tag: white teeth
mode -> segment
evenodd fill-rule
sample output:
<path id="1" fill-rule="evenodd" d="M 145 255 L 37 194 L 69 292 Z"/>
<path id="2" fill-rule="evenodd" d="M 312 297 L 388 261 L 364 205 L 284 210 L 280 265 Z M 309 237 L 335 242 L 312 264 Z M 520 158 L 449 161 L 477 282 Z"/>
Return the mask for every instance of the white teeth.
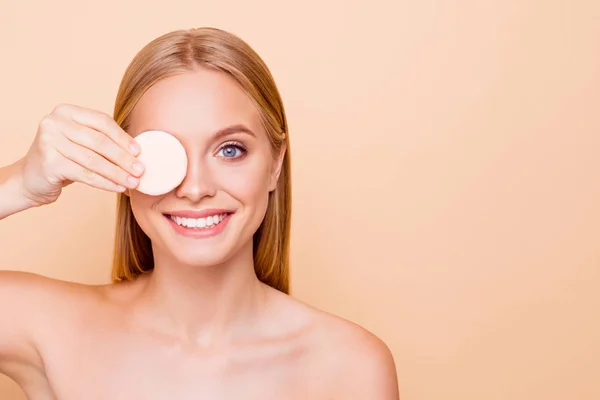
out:
<path id="1" fill-rule="evenodd" d="M 189 228 L 209 228 L 219 224 L 225 218 L 227 214 L 220 214 L 218 215 L 210 216 L 206 218 L 186 218 L 182 217 L 170 216 L 171 219 L 178 225 L 183 226 Z"/>

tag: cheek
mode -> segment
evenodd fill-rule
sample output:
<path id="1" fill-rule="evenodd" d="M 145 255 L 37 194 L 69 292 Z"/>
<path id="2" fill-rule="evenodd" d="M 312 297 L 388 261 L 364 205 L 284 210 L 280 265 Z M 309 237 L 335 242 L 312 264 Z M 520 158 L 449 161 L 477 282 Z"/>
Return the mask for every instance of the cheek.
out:
<path id="1" fill-rule="evenodd" d="M 269 178 L 269 168 L 262 163 L 247 163 L 249 164 L 232 167 L 220 175 L 221 178 L 219 184 L 220 188 L 247 206 L 253 206 L 260 207 L 258 204 L 254 205 L 257 201 L 261 202 L 268 196 Z"/>
<path id="2" fill-rule="evenodd" d="M 130 201 L 132 209 L 136 209 L 141 211 L 150 207 L 155 201 L 152 197 L 133 190 L 130 194 Z"/>
<path id="3" fill-rule="evenodd" d="M 148 230 L 151 226 L 151 222 L 149 224 L 150 214 L 153 205 L 156 201 L 156 199 L 150 196 L 141 193 L 133 190 L 130 194 L 130 202 L 132 210 L 133 215 L 137 222 L 144 232 L 148 234 Z"/>

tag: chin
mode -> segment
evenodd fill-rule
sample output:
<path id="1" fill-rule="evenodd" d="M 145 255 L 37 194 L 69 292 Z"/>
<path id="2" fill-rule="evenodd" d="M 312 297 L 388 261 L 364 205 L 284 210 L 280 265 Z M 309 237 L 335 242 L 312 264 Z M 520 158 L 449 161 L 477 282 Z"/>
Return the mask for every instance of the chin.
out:
<path id="1" fill-rule="evenodd" d="M 171 252 L 169 255 L 176 264 L 200 269 L 222 265 L 233 257 L 233 252 L 229 252 L 209 251 L 210 252 L 195 251 L 191 249 L 183 249 L 180 251 Z"/>

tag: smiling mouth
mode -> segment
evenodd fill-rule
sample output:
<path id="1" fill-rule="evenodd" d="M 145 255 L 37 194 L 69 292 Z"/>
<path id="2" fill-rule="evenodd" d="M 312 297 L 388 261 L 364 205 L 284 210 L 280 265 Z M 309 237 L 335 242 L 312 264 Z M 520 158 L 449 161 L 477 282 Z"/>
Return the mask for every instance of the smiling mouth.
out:
<path id="1" fill-rule="evenodd" d="M 206 218 L 194 218 L 182 217 L 165 214 L 165 217 L 169 218 L 178 225 L 190 229 L 195 229 L 199 230 L 204 229 L 209 229 L 214 227 L 220 224 L 227 216 L 233 214 L 226 211 L 226 213 L 217 214 L 205 217 Z"/>

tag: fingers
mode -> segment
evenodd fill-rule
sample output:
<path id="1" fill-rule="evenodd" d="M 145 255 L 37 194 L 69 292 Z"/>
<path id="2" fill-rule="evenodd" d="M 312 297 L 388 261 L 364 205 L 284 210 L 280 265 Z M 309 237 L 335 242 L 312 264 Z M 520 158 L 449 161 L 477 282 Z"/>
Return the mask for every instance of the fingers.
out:
<path id="1" fill-rule="evenodd" d="M 79 145 L 65 138 L 57 144 L 56 149 L 63 157 L 67 159 L 67 166 L 64 174 L 67 179 L 84 183 L 107 190 L 122 192 L 126 188 L 135 188 L 139 182 L 139 179 L 131 175 L 99 154 L 85 147 Z M 73 162 L 75 166 L 71 165 Z"/>
<path id="2" fill-rule="evenodd" d="M 73 105 L 59 105 L 53 111 L 40 125 L 40 143 L 48 143 L 64 158 L 60 168 L 56 170 L 57 175 L 67 180 L 81 182 L 100 189 L 116 192 L 122 192 L 128 188 L 136 188 L 139 183 L 139 178 L 144 170 L 144 166 L 136 157 L 140 151 L 139 144 L 131 137 L 109 116 L 101 112 Z"/>
<path id="3" fill-rule="evenodd" d="M 143 165 L 129 152 L 119 146 L 109 137 L 100 132 L 82 125 L 78 125 L 72 121 L 66 120 L 63 125 L 63 134 L 72 142 L 90 150 L 100 155 L 118 166 L 127 173 L 135 177 L 139 177 L 143 171 Z M 72 160 L 89 169 L 90 161 L 80 160 Z M 95 158 L 95 156 L 86 151 L 86 156 Z M 84 156 L 80 154 L 79 158 Z"/>
<path id="4" fill-rule="evenodd" d="M 124 150 L 135 156 L 139 154 L 140 148 L 136 141 L 130 136 L 108 115 L 98 111 L 85 108 L 74 105 L 59 105 L 54 109 L 53 113 L 60 116 L 73 120 L 75 123 L 86 126 L 92 129 L 105 134 Z"/>
<path id="5" fill-rule="evenodd" d="M 113 182 L 110 180 L 92 171 L 88 170 L 82 166 L 66 158 L 66 162 L 64 174 L 64 178 L 70 181 L 83 183 L 95 188 L 101 189 L 107 191 L 120 193 L 125 191 L 126 188 Z"/>

